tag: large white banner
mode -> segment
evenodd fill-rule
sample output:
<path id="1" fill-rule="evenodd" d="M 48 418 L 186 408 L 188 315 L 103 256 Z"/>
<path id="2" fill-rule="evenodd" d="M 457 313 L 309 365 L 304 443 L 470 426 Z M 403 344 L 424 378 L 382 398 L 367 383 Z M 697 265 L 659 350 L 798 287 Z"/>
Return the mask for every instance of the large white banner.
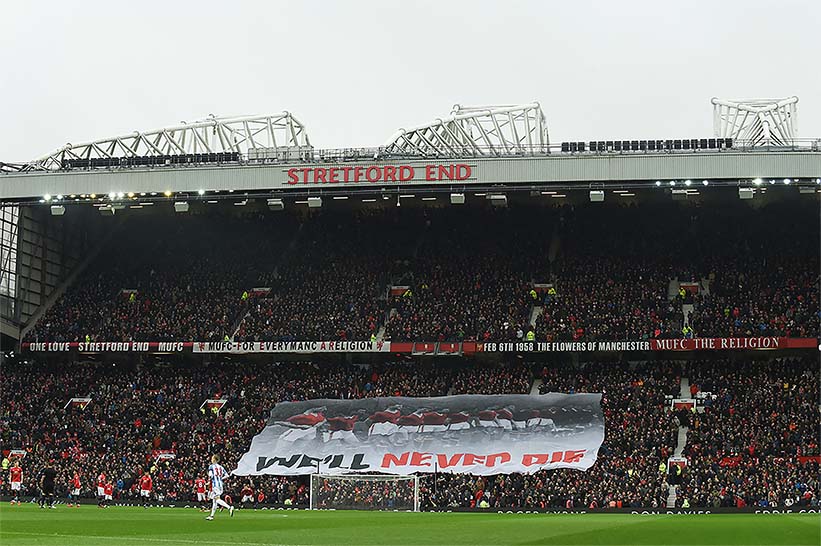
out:
<path id="1" fill-rule="evenodd" d="M 566 468 L 586 470 L 594 464 L 604 436 L 604 421 L 601 409 L 601 394 L 549 394 L 541 395 L 465 395 L 428 398 L 389 397 L 352 400 L 318 400 L 279 403 L 274 407 L 266 427 L 252 441 L 249 451 L 242 457 L 234 475 L 278 475 L 364 473 L 403 474 L 441 472 L 486 475 L 505 473 L 532 473 L 543 469 Z"/>

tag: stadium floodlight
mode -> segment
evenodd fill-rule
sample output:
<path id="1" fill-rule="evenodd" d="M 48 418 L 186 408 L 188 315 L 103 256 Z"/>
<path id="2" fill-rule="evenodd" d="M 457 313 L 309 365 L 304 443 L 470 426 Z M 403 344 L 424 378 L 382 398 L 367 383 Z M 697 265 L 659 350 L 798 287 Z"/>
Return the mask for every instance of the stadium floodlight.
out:
<path id="1" fill-rule="evenodd" d="M 166 190 L 164 193 L 164 194 L 166 197 L 170 197 L 172 194 L 173 193 L 169 190 Z"/>
<path id="2" fill-rule="evenodd" d="M 709 181 L 707 180 L 703 180 L 702 183 L 703 186 L 707 186 L 709 185 Z"/>
<path id="3" fill-rule="evenodd" d="M 451 193 L 450 196 L 450 200 L 451 204 L 455 205 L 458 204 L 464 204 L 465 202 L 465 194 L 463 193 Z"/>
<path id="4" fill-rule="evenodd" d="M 692 181 L 688 179 L 689 180 L 685 180 L 684 184 L 689 187 L 692 183 Z"/>
<path id="5" fill-rule="evenodd" d="M 753 198 L 755 193 L 755 189 L 751 188 L 738 188 L 738 190 L 739 198 L 743 200 L 751 199 Z"/>
<path id="6" fill-rule="evenodd" d="M 320 197 L 308 197 L 307 202 L 308 207 L 311 208 L 320 208 L 322 205 L 322 198 Z"/>
<path id="7" fill-rule="evenodd" d="M 205 190 L 204 189 L 200 189 L 196 192 L 199 193 L 197 194 L 201 196 L 205 194 Z"/>
<path id="8" fill-rule="evenodd" d="M 655 184 L 657 187 L 661 186 L 661 181 L 656 181 Z"/>
<path id="9" fill-rule="evenodd" d="M 63 200 L 64 196 L 62 195 L 57 195 L 56 198 L 58 200 Z"/>
<path id="10" fill-rule="evenodd" d="M 757 186 L 760 186 L 763 182 L 764 181 L 760 178 L 757 178 L 753 180 L 753 184 Z"/>
<path id="11" fill-rule="evenodd" d="M 267 200 L 268 207 L 273 211 L 279 211 L 284 210 L 284 201 L 281 199 L 271 198 Z"/>
<path id="12" fill-rule="evenodd" d="M 43 198 L 45 202 L 46 201 L 47 202 L 51 200 L 51 195 L 49 194 L 45 194 Z"/>
<path id="13" fill-rule="evenodd" d="M 111 191 L 108 195 L 109 199 L 113 200 L 116 199 L 116 193 L 112 192 Z"/>
<path id="14" fill-rule="evenodd" d="M 174 206 L 175 212 L 180 213 L 185 213 L 189 211 L 189 203 L 184 201 L 179 201 L 174 203 Z"/>
<path id="15" fill-rule="evenodd" d="M 53 205 L 50 207 L 51 215 L 54 216 L 61 216 L 65 214 L 65 207 L 62 205 Z"/>
<path id="16" fill-rule="evenodd" d="M 591 190 L 589 193 L 589 197 L 591 202 L 603 202 L 605 198 L 605 194 L 604 191 L 600 190 Z"/>
<path id="17" fill-rule="evenodd" d="M 128 198 L 134 198 L 135 196 L 136 195 L 132 192 L 128 192 L 127 195 Z"/>
<path id="18" fill-rule="evenodd" d="M 789 178 L 785 178 L 784 180 L 783 178 L 783 183 L 786 185 L 788 185 L 793 181 Z"/>

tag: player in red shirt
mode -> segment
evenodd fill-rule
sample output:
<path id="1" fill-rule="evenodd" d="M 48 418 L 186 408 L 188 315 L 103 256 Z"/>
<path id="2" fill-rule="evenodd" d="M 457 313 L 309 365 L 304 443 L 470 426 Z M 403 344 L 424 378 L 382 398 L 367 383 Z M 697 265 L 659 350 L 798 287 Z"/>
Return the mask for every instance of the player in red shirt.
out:
<path id="1" fill-rule="evenodd" d="M 104 505 L 105 496 L 104 489 L 107 482 L 105 472 L 101 472 L 97 478 L 97 487 L 98 507 L 102 508 Z"/>
<path id="2" fill-rule="evenodd" d="M 241 491 L 241 504 L 244 508 L 248 504 L 253 503 L 254 497 L 254 492 L 252 488 L 246 484 Z"/>
<path id="3" fill-rule="evenodd" d="M 153 486 L 153 482 L 151 477 L 148 471 L 145 471 L 144 475 L 140 479 L 139 483 L 140 489 L 140 496 L 143 500 L 143 504 L 144 508 L 148 509 L 148 504 L 150 500 L 151 491 Z"/>
<path id="4" fill-rule="evenodd" d="M 194 480 L 195 487 L 197 499 L 197 502 L 202 503 L 201 510 L 206 510 L 205 503 L 207 499 L 206 492 L 206 482 L 204 478 L 199 477 Z"/>
<path id="5" fill-rule="evenodd" d="M 10 469 L 9 479 L 14 497 L 11 502 L 12 506 L 16 503 L 20 507 L 19 495 L 21 490 L 23 472 L 17 459 L 15 461 Z"/>
<path id="6" fill-rule="evenodd" d="M 108 504 L 113 498 L 113 485 L 110 481 L 104 485 L 104 502 L 105 502 L 104 506 L 108 508 Z"/>
<path id="7" fill-rule="evenodd" d="M 67 505 L 69 508 L 73 506 L 77 508 L 80 506 L 79 501 L 80 489 L 81 487 L 79 474 L 75 470 L 73 477 L 69 481 L 69 488 L 68 501 Z"/>

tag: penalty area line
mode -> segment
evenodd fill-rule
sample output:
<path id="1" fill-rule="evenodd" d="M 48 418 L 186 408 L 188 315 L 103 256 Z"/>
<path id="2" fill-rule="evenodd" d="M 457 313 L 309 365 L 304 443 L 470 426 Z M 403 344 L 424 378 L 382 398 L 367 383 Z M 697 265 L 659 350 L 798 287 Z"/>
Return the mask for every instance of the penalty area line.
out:
<path id="1" fill-rule="evenodd" d="M 11 531 L 0 531 L 0 535 L 19 535 L 37 537 L 46 537 L 72 539 L 105 539 L 117 541 L 135 541 L 142 542 L 182 544 L 206 544 L 222 546 L 231 546 L 235 545 L 246 546 L 290 546 L 287 544 L 280 544 L 268 542 L 252 542 L 242 541 L 218 542 L 211 539 L 196 540 L 188 539 L 178 539 L 147 537 L 120 536 L 110 535 L 89 535 L 69 534 L 47 533 L 23 532 Z M 292 546 L 312 546 L 310 545 L 301 545 L 293 544 Z"/>

